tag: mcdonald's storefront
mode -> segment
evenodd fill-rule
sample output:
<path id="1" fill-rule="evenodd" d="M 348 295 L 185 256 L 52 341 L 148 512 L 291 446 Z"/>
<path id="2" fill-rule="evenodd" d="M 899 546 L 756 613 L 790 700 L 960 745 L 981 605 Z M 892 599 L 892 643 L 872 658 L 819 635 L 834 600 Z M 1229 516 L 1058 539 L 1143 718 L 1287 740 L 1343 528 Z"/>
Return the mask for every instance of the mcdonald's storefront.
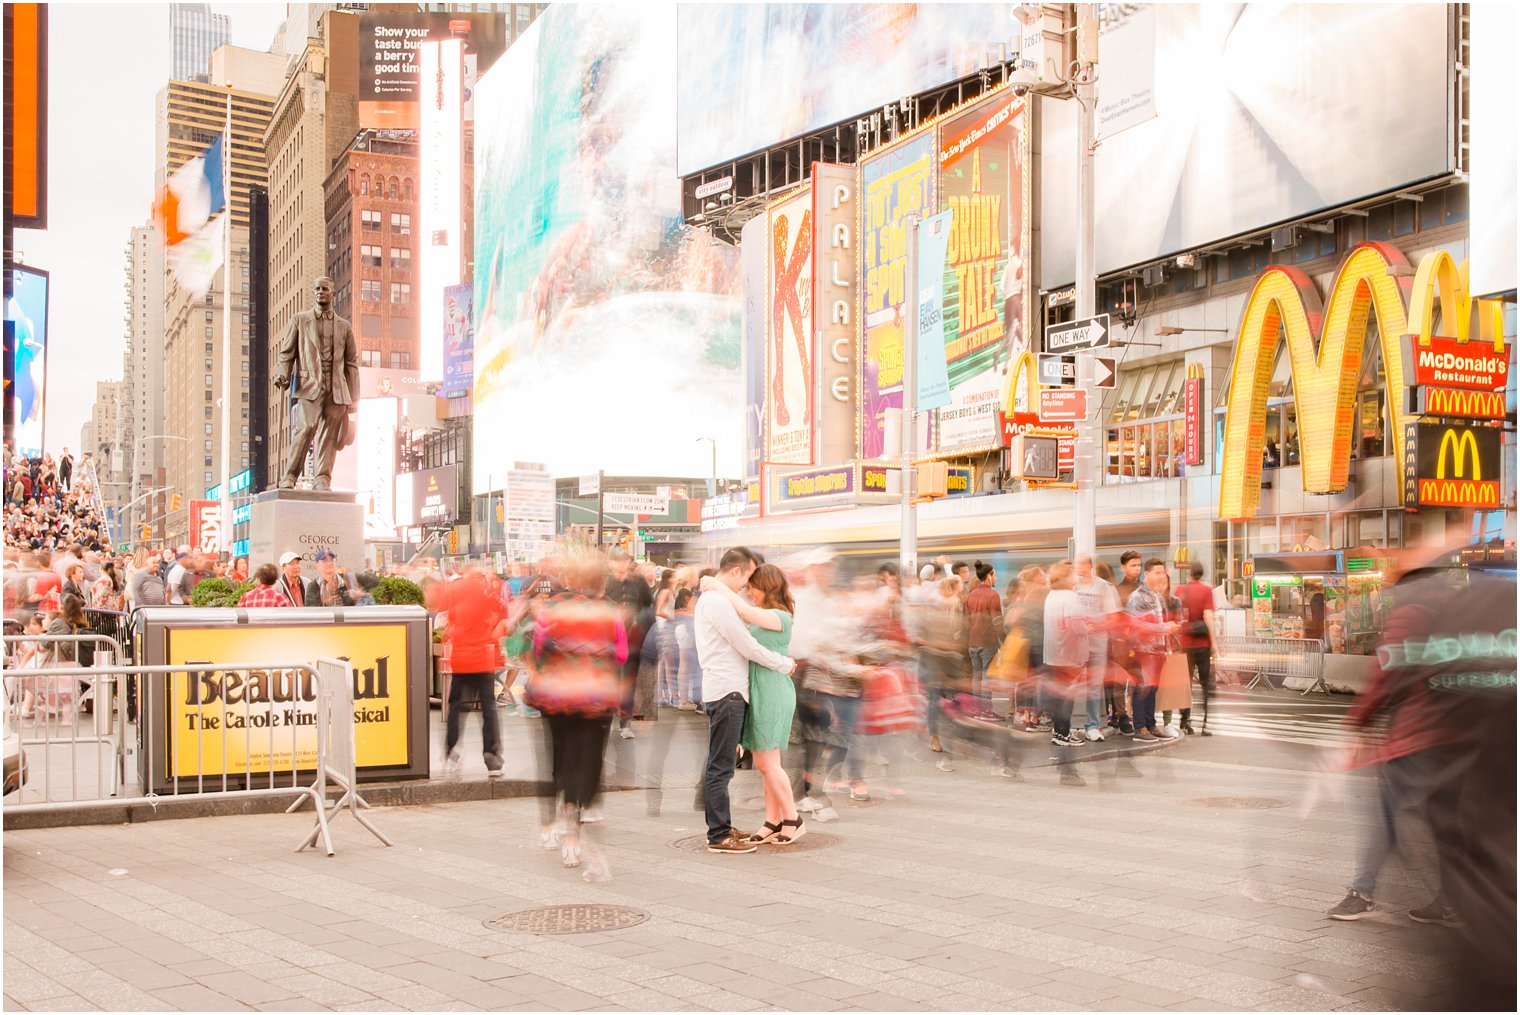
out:
<path id="1" fill-rule="evenodd" d="M 1249 599 L 1249 629 L 1258 635 L 1321 638 L 1332 653 L 1355 655 L 1370 652 L 1392 600 L 1384 594 L 1393 562 L 1391 550 L 1451 548 L 1451 564 L 1515 570 L 1515 385 L 1504 308 L 1497 302 L 1469 298 L 1466 267 L 1440 248 L 1411 263 L 1399 249 L 1386 243 L 1360 243 L 1345 255 L 1323 300 L 1314 281 L 1292 267 L 1273 266 L 1260 273 L 1243 305 L 1215 416 L 1218 561 L 1237 600 Z"/>

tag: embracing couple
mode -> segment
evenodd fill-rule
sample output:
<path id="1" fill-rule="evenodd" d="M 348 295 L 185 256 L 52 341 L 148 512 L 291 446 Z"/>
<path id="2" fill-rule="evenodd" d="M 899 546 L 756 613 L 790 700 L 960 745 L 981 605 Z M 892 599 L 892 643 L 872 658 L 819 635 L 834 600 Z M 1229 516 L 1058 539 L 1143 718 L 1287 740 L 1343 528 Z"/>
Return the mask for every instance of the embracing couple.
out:
<path id="1" fill-rule="evenodd" d="M 717 576 L 703 578 L 695 612 L 695 639 L 703 674 L 705 708 L 710 726 L 710 744 L 703 789 L 709 851 L 719 853 L 752 853 L 761 843 L 791 844 L 806 833 L 780 760 L 789 739 L 796 698 L 791 676 L 796 662 L 787 656 L 793 624 L 794 604 L 784 572 L 747 548 L 735 546 L 721 557 Z M 765 827 L 753 834 L 743 833 L 732 826 L 729 791 L 739 745 L 751 753 L 764 782 Z"/>

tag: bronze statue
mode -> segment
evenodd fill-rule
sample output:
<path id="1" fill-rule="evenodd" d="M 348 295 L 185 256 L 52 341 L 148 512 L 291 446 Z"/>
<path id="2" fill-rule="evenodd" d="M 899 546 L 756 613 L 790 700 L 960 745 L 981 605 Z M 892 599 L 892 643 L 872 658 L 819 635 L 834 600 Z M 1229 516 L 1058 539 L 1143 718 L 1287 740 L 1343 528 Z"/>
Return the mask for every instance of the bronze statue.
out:
<path id="1" fill-rule="evenodd" d="M 293 423 L 297 430 L 288 461 L 278 485 L 282 489 L 293 489 L 304 467 L 306 456 L 315 436 L 316 452 L 314 491 L 331 489 L 331 474 L 337 450 L 353 442 L 355 431 L 354 418 L 360 393 L 358 347 L 350 323 L 333 313 L 334 282 L 323 276 L 313 283 L 314 309 L 296 313 L 281 340 L 275 386 L 283 392 L 291 383 L 293 368 L 297 379 Z"/>

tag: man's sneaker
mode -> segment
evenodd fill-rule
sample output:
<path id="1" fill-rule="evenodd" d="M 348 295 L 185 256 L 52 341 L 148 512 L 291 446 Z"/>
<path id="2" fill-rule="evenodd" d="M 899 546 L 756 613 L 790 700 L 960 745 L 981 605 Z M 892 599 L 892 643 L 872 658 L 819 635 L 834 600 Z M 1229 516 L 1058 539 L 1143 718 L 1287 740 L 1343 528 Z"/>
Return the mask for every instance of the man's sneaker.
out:
<path id="1" fill-rule="evenodd" d="M 945 757 L 941 757 L 936 763 L 937 770 L 947 773 L 954 773 L 956 770 L 953 764 Z"/>
<path id="2" fill-rule="evenodd" d="M 1178 727 L 1174 724 L 1168 723 L 1163 726 L 1160 731 L 1160 735 L 1164 738 L 1169 739 L 1174 739 L 1178 738 L 1182 735 Z"/>
<path id="3" fill-rule="evenodd" d="M 1060 784 L 1067 786 L 1087 786 L 1086 780 L 1074 772 L 1067 771 L 1062 773 L 1060 777 Z"/>
<path id="4" fill-rule="evenodd" d="M 1170 727 L 1164 726 L 1159 727 L 1152 727 L 1150 731 L 1155 738 L 1159 740 L 1167 740 L 1176 738 L 1176 734 L 1172 732 Z"/>
<path id="5" fill-rule="evenodd" d="M 487 767 L 488 777 L 493 778 L 499 778 L 503 775 L 504 760 L 500 755 L 491 753 L 485 753 L 484 758 Z"/>
<path id="6" fill-rule="evenodd" d="M 976 720 L 991 723 L 1000 723 L 1005 721 L 1006 717 L 994 711 L 988 710 L 983 710 L 972 717 Z"/>
<path id="7" fill-rule="evenodd" d="M 1126 717 L 1120 723 L 1118 728 L 1121 735 L 1131 737 L 1135 736 L 1136 730 L 1131 720 Z"/>
<path id="8" fill-rule="evenodd" d="M 815 813 L 821 809 L 821 805 L 815 800 L 809 796 L 804 798 L 796 803 L 796 809 L 801 813 Z"/>
<path id="9" fill-rule="evenodd" d="M 1030 733 L 1038 733 L 1051 732 L 1053 729 L 1053 724 L 1043 721 L 1036 721 L 1029 724 L 1025 727 L 1025 732 Z"/>
<path id="10" fill-rule="evenodd" d="M 456 774 L 460 772 L 462 768 L 462 761 L 459 751 L 456 749 L 447 753 L 445 759 L 443 769 L 445 774 Z"/>
<path id="11" fill-rule="evenodd" d="M 679 710 L 688 711 L 696 711 L 697 707 L 694 703 L 687 701 L 689 702 L 682 702 L 677 706 Z"/>
<path id="12" fill-rule="evenodd" d="M 1090 728 L 1085 731 L 1085 737 L 1088 742 L 1100 742 L 1105 739 L 1103 730 L 1096 728 Z"/>
<path id="13" fill-rule="evenodd" d="M 1328 917 L 1335 920 L 1350 921 L 1357 920 L 1375 908 L 1373 901 L 1369 898 L 1353 890 L 1348 890 L 1346 897 L 1336 906 L 1327 913 Z"/>
<path id="14" fill-rule="evenodd" d="M 1063 736 L 1059 734 L 1052 735 L 1052 744 L 1059 746 L 1071 747 L 1084 745 L 1087 742 L 1080 737 L 1069 734 Z"/>
<path id="15" fill-rule="evenodd" d="M 580 823 L 584 824 L 589 823 L 600 823 L 604 821 L 604 816 L 599 808 L 584 808 L 580 815 Z"/>
<path id="16" fill-rule="evenodd" d="M 1442 905 L 1439 900 L 1435 900 L 1421 908 L 1408 911 L 1407 915 L 1412 921 L 1423 924 L 1432 924 L 1449 927 L 1458 927 L 1462 925 L 1462 921 L 1454 909 Z"/>
<path id="17" fill-rule="evenodd" d="M 1156 742 L 1158 739 L 1150 729 L 1141 727 L 1133 735 L 1135 740 L 1143 742 Z"/>
<path id="18" fill-rule="evenodd" d="M 990 770 L 991 776 L 1017 781 L 1022 781 L 1019 772 L 1004 765 L 993 765 Z"/>
<path id="19" fill-rule="evenodd" d="M 815 815 L 816 819 L 821 822 L 830 822 L 838 819 L 837 811 L 832 806 L 825 806 L 818 810 Z"/>
<path id="20" fill-rule="evenodd" d="M 620 728 L 619 734 L 622 739 L 633 739 L 635 735 L 631 727 L 625 726 Z"/>
<path id="21" fill-rule="evenodd" d="M 731 829 L 730 834 L 724 839 L 717 842 L 708 841 L 708 851 L 715 853 L 754 853 L 757 849 L 756 844 L 747 841 L 747 837 L 741 837 L 736 830 Z"/>

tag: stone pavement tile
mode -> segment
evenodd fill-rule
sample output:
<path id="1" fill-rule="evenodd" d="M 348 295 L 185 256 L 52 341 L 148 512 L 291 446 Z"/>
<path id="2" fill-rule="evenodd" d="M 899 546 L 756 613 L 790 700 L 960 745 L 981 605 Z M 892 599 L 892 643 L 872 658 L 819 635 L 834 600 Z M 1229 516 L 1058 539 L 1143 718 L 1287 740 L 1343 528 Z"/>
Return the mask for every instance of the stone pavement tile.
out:
<path id="1" fill-rule="evenodd" d="M 203 958 L 173 964 L 167 967 L 186 977 L 194 979 L 204 974 L 220 973 L 233 971 L 233 967 L 217 959 Z"/>
<path id="2" fill-rule="evenodd" d="M 411 986 L 380 991 L 377 996 L 384 1002 L 400 1006 L 402 1010 L 421 1011 L 444 1011 L 453 1007 L 452 997 L 434 989 L 420 985 Z M 357 1005 L 374 1002 L 352 1002 Z"/>
<path id="3" fill-rule="evenodd" d="M 310 972 L 300 972 L 289 975 L 273 978 L 270 982 L 272 986 L 282 991 L 286 997 L 294 996 L 328 1006 L 356 1003 L 375 996 L 370 991 L 329 980 L 318 974 Z"/>
<path id="4" fill-rule="evenodd" d="M 156 997 L 181 1011 L 243 1011 L 252 1009 L 228 996 L 198 984 L 170 987 L 150 992 Z"/>
<path id="5" fill-rule="evenodd" d="M 1263 956 L 1263 961 L 1253 961 L 1242 959 L 1231 958 L 1215 967 L 1216 971 L 1233 973 L 1266 981 L 1276 980 L 1289 971 L 1283 963 L 1271 962 L 1268 956 Z"/>
<path id="6" fill-rule="evenodd" d="M 839 1000 L 852 999 L 862 994 L 872 992 L 872 988 L 824 977 L 793 982 L 790 987 L 799 992 Z"/>
<path id="7" fill-rule="evenodd" d="M 5 993 L 26 1005 L 45 998 L 71 993 L 70 987 L 20 961 L 7 956 L 4 965 Z"/>
<path id="8" fill-rule="evenodd" d="M 78 995 L 70 993 L 63 995 L 36 1000 L 29 1003 L 27 1007 L 32 1011 L 87 1011 L 102 1010 L 88 1002 Z"/>
<path id="9" fill-rule="evenodd" d="M 332 1010 L 326 1006 L 317 1004 L 307 998 L 294 998 L 282 1000 L 253 1003 L 252 1007 L 256 1010 L 263 1011 L 293 1011 Z"/>
<path id="10" fill-rule="evenodd" d="M 98 964 L 100 969 L 139 989 L 150 991 L 165 987 L 184 985 L 194 982 L 192 977 L 169 968 L 144 961 L 140 958 L 125 959 Z"/>
<path id="11" fill-rule="evenodd" d="M 1443 984 L 1435 981 L 1380 973 L 1360 978 L 1359 982 L 1368 987 L 1375 987 L 1424 999 L 1428 999 L 1439 993 L 1443 988 Z"/>
<path id="12" fill-rule="evenodd" d="M 249 1004 L 273 1001 L 299 996 L 297 992 L 284 985 L 278 980 L 268 980 L 253 976 L 241 970 L 203 974 L 195 978 L 196 982 L 203 986 L 235 998 L 240 1001 Z"/>

